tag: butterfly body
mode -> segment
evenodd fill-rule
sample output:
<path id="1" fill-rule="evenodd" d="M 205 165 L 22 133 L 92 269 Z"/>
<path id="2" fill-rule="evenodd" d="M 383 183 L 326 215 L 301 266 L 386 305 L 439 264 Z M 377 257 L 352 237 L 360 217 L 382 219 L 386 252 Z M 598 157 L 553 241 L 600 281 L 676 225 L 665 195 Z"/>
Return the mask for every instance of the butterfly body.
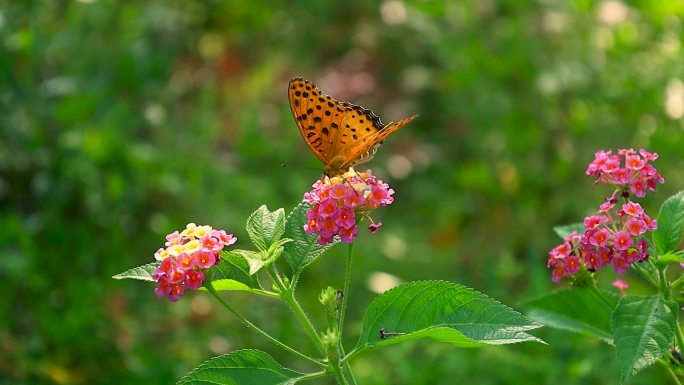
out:
<path id="1" fill-rule="evenodd" d="M 371 110 L 346 102 L 340 102 L 329 96 L 324 94 L 312 83 L 299 77 L 291 79 L 288 88 L 288 94 L 291 110 L 301 134 L 307 145 L 318 159 L 324 164 L 326 176 L 334 176 L 346 172 L 350 167 L 367 162 L 373 158 L 379 146 L 385 138 L 415 118 L 416 115 L 385 125 Z"/>

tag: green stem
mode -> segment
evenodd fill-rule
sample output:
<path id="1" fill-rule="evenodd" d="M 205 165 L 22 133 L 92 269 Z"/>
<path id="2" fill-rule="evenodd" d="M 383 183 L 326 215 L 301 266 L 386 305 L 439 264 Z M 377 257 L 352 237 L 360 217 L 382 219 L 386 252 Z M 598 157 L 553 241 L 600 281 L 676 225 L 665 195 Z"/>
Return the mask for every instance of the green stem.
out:
<path id="1" fill-rule="evenodd" d="M 343 289 L 342 306 L 340 310 L 340 314 L 338 326 L 339 334 L 341 336 L 343 335 L 342 330 L 343 332 L 344 321 L 348 298 L 349 296 L 349 287 L 351 274 L 352 260 L 353 243 L 350 243 L 349 245 L 346 262 L 344 284 Z"/>
<path id="2" fill-rule="evenodd" d="M 592 290 L 594 292 L 604 305 L 605 305 L 611 310 L 613 309 L 613 305 L 606 299 L 598 289 L 595 284 L 591 284 L 593 285 L 589 285 L 589 286 Z"/>
<path id="3" fill-rule="evenodd" d="M 341 369 L 340 365 L 338 361 L 331 361 L 329 365 L 333 373 L 337 380 L 340 385 L 349 385 L 346 378 L 344 376 Z"/>
<path id="4" fill-rule="evenodd" d="M 669 364 L 665 361 L 661 359 L 659 361 L 662 365 L 666 367 L 667 370 L 673 379 L 676 385 L 682 385 L 675 373 Z"/>
<path id="5" fill-rule="evenodd" d="M 322 371 L 318 372 L 307 374 L 297 379 L 299 380 L 296 381 L 302 381 L 319 378 L 322 377 L 326 376 L 329 374 L 325 371 Z"/>
<path id="6" fill-rule="evenodd" d="M 278 298 L 280 297 L 278 293 L 276 293 L 269 291 L 257 289 L 252 289 L 251 292 L 261 295 L 273 298 Z"/>
<path id="7" fill-rule="evenodd" d="M 658 269 L 659 279 L 659 289 L 664 298 L 664 299 L 669 300 L 671 297 L 671 293 L 669 289 L 665 272 L 665 268 L 661 269 Z"/>
<path id="8" fill-rule="evenodd" d="M 295 299 L 293 290 L 285 284 L 273 267 L 268 269 L 268 271 L 276 285 L 281 291 L 280 296 L 290 307 L 300 322 L 304 327 L 316 347 L 321 353 L 325 354 L 325 349 L 321 340 L 312 323 L 300 305 Z"/>
<path id="9" fill-rule="evenodd" d="M 653 275 L 648 273 L 641 264 L 637 263 L 633 264 L 632 265 L 641 276 L 654 287 L 658 289 L 658 284 L 654 278 Z"/>
<path id="10" fill-rule="evenodd" d="M 243 316 L 221 298 L 216 291 L 211 282 L 207 282 L 206 287 L 209 292 L 231 313 L 242 322 L 256 331 L 282 348 L 317 365 L 325 367 L 325 364 L 313 358 L 306 355 L 283 343 L 260 328 L 251 322 Z"/>
<path id="11" fill-rule="evenodd" d="M 357 385 L 358 384 L 352 370 L 349 362 L 346 362 L 341 365 L 345 374 L 350 380 L 353 385 Z"/>
<path id="12" fill-rule="evenodd" d="M 352 358 L 364 350 L 365 350 L 365 347 L 361 347 L 363 348 L 356 348 L 351 351 L 339 361 L 342 363 L 346 363 L 350 361 L 351 359 Z"/>
<path id="13" fill-rule="evenodd" d="M 671 283 L 670 287 L 674 289 L 675 289 L 684 282 L 684 275 L 681 276 Z"/>
<path id="14" fill-rule="evenodd" d="M 679 348 L 679 352 L 684 351 L 684 337 L 682 334 L 681 328 L 678 320 L 675 324 L 675 337 L 677 341 L 677 344 Z"/>
<path id="15" fill-rule="evenodd" d="M 291 308 L 300 322 L 304 327 L 312 340 L 317 349 L 322 353 L 325 354 L 325 349 L 321 340 L 312 323 L 302 308 L 296 300 L 292 292 L 287 290 L 283 292 L 282 291 L 281 296 L 285 301 Z"/>

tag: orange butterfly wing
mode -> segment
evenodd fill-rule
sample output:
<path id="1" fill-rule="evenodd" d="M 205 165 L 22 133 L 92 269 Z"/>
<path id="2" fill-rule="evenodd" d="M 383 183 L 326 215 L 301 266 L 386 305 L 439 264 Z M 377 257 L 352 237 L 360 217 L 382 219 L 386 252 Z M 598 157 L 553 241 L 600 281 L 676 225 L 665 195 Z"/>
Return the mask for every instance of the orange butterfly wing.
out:
<path id="1" fill-rule="evenodd" d="M 384 126 L 379 117 L 370 110 L 347 102 L 340 102 L 329 96 L 324 94 L 312 83 L 299 77 L 291 80 L 288 89 L 290 107 L 301 134 L 308 146 L 317 158 L 324 164 L 326 175 L 334 175 L 344 172 L 351 166 L 363 163 L 372 159 L 379 145 L 385 138 L 416 117 L 415 115 Z"/>

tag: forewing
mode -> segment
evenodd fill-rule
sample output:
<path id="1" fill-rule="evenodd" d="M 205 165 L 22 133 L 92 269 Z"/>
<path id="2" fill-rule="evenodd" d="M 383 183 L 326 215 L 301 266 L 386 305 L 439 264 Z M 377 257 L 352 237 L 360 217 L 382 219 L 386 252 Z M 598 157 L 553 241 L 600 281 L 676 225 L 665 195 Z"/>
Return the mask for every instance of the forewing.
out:
<path id="1" fill-rule="evenodd" d="M 288 94 L 291 110 L 300 132 L 307 145 L 318 159 L 325 165 L 329 162 L 331 154 L 330 149 L 332 144 L 327 136 L 330 135 L 330 129 L 324 126 L 323 121 L 324 114 L 323 109 L 324 103 L 329 96 L 323 94 L 310 82 L 299 77 L 291 79 L 288 88 Z"/>
<path id="2" fill-rule="evenodd" d="M 317 157 L 327 168 L 333 165 L 337 170 L 342 170 L 371 158 L 380 143 L 389 135 L 415 118 L 415 115 L 390 124 L 385 126 L 377 115 L 370 110 L 347 102 L 341 102 L 323 93 L 312 83 L 298 77 L 291 80 L 288 89 L 289 100 L 292 112 L 301 134 L 307 144 Z"/>

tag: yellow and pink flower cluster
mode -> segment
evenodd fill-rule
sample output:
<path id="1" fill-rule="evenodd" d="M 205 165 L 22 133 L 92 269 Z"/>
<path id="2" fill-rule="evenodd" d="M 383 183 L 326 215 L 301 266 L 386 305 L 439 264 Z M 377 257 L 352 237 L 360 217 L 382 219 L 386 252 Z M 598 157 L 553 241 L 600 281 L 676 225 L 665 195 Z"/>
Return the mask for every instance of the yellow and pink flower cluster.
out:
<path id="1" fill-rule="evenodd" d="M 370 223 L 368 229 L 373 233 L 378 230 L 382 223 L 375 223 L 369 215 L 370 211 L 380 206 L 392 204 L 394 191 L 389 185 L 375 178 L 369 170 L 360 174 L 351 168 L 345 174 L 329 178 L 327 176 L 315 182 L 311 191 L 304 194 L 304 201 L 313 205 L 307 212 L 307 222 L 303 227 L 308 234 L 318 234 L 318 244 L 326 245 L 333 242 L 334 236 L 339 236 L 342 243 L 352 243 L 358 234 L 357 220 L 359 215 L 367 218 Z"/>
<path id="2" fill-rule="evenodd" d="M 222 230 L 217 230 L 208 225 L 199 226 L 190 222 L 182 232 L 175 231 L 166 236 L 165 248 L 158 249 L 153 256 L 162 263 L 151 277 L 158 283 L 154 293 L 160 297 L 166 297 L 171 301 L 177 301 L 184 293 L 186 288 L 197 289 L 202 286 L 205 278 L 205 270 L 219 263 L 219 254 L 224 247 L 235 243 L 238 239 Z"/>

